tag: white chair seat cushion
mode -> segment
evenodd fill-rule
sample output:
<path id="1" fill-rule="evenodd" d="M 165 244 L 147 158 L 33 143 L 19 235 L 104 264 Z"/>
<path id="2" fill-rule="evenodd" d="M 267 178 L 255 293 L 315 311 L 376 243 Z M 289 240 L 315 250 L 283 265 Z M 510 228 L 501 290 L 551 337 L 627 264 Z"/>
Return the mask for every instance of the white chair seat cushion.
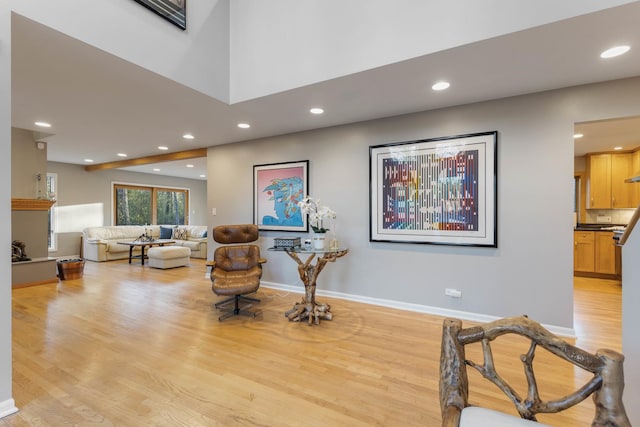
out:
<path id="1" fill-rule="evenodd" d="M 459 426 L 462 427 L 507 427 L 511 426 L 536 427 L 549 427 L 548 425 L 520 418 L 520 417 L 511 415 L 485 408 L 471 406 L 463 409 Z"/>

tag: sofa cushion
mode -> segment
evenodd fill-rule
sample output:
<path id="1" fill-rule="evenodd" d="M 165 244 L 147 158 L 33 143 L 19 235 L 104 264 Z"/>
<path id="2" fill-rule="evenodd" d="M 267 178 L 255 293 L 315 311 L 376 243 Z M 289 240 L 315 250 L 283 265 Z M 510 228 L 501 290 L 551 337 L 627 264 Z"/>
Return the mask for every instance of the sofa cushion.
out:
<path id="1" fill-rule="evenodd" d="M 173 231 L 176 227 L 160 226 L 160 233 L 159 238 L 162 239 L 172 239 L 173 237 Z"/>
<path id="2" fill-rule="evenodd" d="M 197 241 L 193 241 L 185 240 L 186 241 L 177 242 L 179 245 L 190 249 L 194 251 L 200 250 L 200 246 L 201 242 Z"/>
<path id="3" fill-rule="evenodd" d="M 187 240 L 187 229 L 183 227 L 178 227 L 171 230 L 173 231 L 172 238 L 174 240 Z"/>
<path id="4" fill-rule="evenodd" d="M 194 238 L 198 239 L 207 237 L 207 227 L 205 226 L 186 226 L 187 232 L 189 238 Z"/>
<path id="5" fill-rule="evenodd" d="M 115 253 L 118 252 L 127 252 L 131 249 L 129 245 L 118 244 L 117 242 L 109 242 L 107 245 L 107 252 Z"/>

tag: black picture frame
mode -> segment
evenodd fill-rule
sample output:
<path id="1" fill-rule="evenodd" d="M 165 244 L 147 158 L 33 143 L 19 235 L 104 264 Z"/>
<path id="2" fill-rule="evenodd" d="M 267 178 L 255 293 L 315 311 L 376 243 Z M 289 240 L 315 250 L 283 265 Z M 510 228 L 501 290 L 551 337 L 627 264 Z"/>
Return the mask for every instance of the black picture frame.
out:
<path id="1" fill-rule="evenodd" d="M 186 30 L 186 0 L 133 0 L 142 5 L 175 25 L 183 30 Z"/>
<path id="2" fill-rule="evenodd" d="M 302 214 L 297 203 L 301 201 L 308 195 L 309 183 L 308 175 L 309 165 L 308 159 L 301 161 L 254 165 L 253 170 L 254 222 L 260 230 L 308 232 L 308 216 Z"/>
<path id="3" fill-rule="evenodd" d="M 497 131 L 486 132 L 370 146 L 370 242 L 411 243 L 497 247 Z"/>

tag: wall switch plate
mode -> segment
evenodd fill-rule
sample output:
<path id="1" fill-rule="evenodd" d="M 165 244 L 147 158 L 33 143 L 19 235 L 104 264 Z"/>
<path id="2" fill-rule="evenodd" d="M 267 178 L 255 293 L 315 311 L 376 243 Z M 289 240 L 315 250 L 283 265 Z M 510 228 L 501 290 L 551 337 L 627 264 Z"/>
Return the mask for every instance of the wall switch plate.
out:
<path id="1" fill-rule="evenodd" d="M 456 298 L 461 298 L 462 294 L 460 290 L 450 288 L 446 288 L 445 291 L 445 295 L 450 296 Z"/>
<path id="2" fill-rule="evenodd" d="M 218 215 L 217 214 L 217 210 L 216 208 L 212 208 L 212 213 L 211 211 L 212 216 Z"/>
<path id="3" fill-rule="evenodd" d="M 596 222 L 599 223 L 611 223 L 612 221 L 612 220 L 611 216 L 598 215 L 596 218 Z"/>

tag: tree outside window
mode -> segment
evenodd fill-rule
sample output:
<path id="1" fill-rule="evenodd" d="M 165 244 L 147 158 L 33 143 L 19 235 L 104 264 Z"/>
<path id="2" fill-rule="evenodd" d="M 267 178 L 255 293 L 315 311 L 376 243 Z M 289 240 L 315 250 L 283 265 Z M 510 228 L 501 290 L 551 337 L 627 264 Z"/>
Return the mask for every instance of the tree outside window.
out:
<path id="1" fill-rule="evenodd" d="M 188 189 L 173 189 L 128 185 L 114 184 L 115 210 L 115 225 L 132 225 L 163 224 L 182 225 L 188 223 Z"/>

